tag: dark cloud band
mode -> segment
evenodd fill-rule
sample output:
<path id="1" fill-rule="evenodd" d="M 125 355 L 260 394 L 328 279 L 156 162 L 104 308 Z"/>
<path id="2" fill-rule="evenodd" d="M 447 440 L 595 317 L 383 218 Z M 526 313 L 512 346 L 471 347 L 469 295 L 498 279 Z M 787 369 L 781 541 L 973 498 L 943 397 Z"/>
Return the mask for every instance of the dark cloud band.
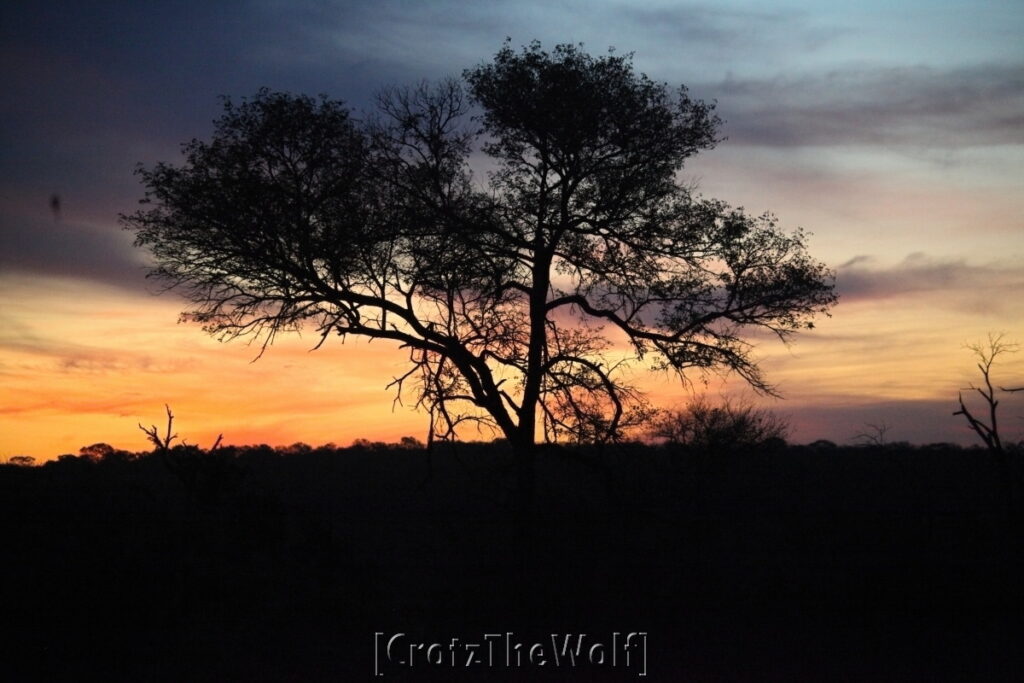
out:
<path id="1" fill-rule="evenodd" d="M 965 260 L 938 260 L 921 253 L 913 253 L 894 266 L 878 267 L 870 256 L 857 256 L 837 268 L 837 288 L 843 303 L 931 294 L 939 295 L 936 303 L 979 313 L 996 312 L 1014 304 L 1015 299 L 1006 293 L 1024 291 L 1024 265 L 1013 263 L 970 264 Z"/>
<path id="2" fill-rule="evenodd" d="M 1024 144 L 1024 63 L 1013 63 L 942 69 L 924 67 L 847 69 L 800 77 L 759 80 L 730 80 L 701 86 L 699 91 L 716 93 L 722 110 L 729 112 L 726 133 L 734 144 L 774 146 L 889 145 L 955 148 L 982 145 Z"/>

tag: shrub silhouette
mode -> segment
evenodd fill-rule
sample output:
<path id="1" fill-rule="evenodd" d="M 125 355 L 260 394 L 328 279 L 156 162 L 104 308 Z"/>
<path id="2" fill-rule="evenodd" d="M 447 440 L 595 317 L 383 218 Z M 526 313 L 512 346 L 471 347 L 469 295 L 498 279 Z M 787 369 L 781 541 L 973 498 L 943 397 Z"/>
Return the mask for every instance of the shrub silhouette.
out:
<path id="1" fill-rule="evenodd" d="M 173 430 L 174 415 L 169 406 L 165 405 L 167 420 L 166 430 L 162 436 L 155 424 L 148 428 L 139 423 L 139 429 L 143 431 L 154 445 L 154 452 L 173 475 L 181 482 L 191 499 L 201 505 L 208 506 L 219 504 L 227 494 L 233 491 L 245 476 L 245 470 L 235 459 L 233 452 L 220 447 L 222 435 L 218 436 L 212 447 L 207 452 L 197 446 L 183 443 L 171 447 L 172 442 L 180 437 Z M 302 447 L 296 452 L 308 452 L 311 448 L 305 444 L 296 444 L 289 448 Z"/>
<path id="2" fill-rule="evenodd" d="M 789 424 L 784 419 L 765 409 L 756 407 L 750 404 L 727 399 L 717 405 L 711 404 L 705 396 L 692 399 L 684 408 L 665 411 L 655 419 L 655 423 L 649 432 L 650 436 L 674 444 L 700 449 L 719 450 L 771 446 L 784 446 Z"/>

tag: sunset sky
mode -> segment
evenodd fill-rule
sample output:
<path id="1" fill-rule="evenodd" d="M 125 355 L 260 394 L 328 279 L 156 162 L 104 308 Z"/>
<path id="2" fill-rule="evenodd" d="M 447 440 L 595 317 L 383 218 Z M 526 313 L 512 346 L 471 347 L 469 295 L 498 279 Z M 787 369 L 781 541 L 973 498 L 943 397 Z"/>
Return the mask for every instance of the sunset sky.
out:
<path id="1" fill-rule="evenodd" d="M 0 18 L 0 461 L 19 454 L 43 460 L 101 441 L 134 451 L 148 447 L 136 423 L 162 423 L 165 402 L 176 413 L 178 434 L 206 447 L 222 432 L 226 443 L 314 444 L 425 435 L 425 417 L 394 403 L 385 386 L 404 366 L 404 354 L 383 342 L 347 341 L 311 351 L 315 338 L 285 338 L 254 363 L 258 348 L 216 342 L 195 326 L 176 324 L 182 302 L 144 279 L 146 256 L 119 227 L 117 214 L 134 210 L 143 190 L 132 172 L 136 165 L 179 160 L 179 143 L 209 136 L 223 95 L 242 98 L 262 87 L 341 98 L 357 110 L 368 110 L 379 88 L 453 75 L 491 58 L 507 35 L 514 44 L 582 42 L 590 53 L 633 52 L 635 67 L 658 81 L 685 83 L 696 97 L 716 101 L 727 141 L 688 164 L 680 180 L 697 182 L 703 194 L 778 216 L 781 225 L 811 231 L 810 253 L 836 269 L 840 304 L 789 347 L 767 340 L 757 346 L 763 369 L 785 398 L 762 403 L 792 420 L 795 443 L 824 438 L 847 444 L 870 423 L 887 425 L 890 440 L 975 442 L 955 410 L 957 390 L 978 379 L 972 355 L 962 347 L 995 332 L 1024 343 L 1024 5 L 1005 1 L 683 2 L 632 0 L 409 1 L 59 2 L 4 2 Z M 686 399 L 689 391 L 664 375 L 640 378 L 657 404 L 670 406 Z M 1024 393 L 1006 396 L 1001 408 L 1005 437 L 1024 438 Z M 993 374 L 1003 386 L 1024 384 L 1024 352 L 1000 357 Z M 735 380 L 707 387 L 708 395 L 751 395 Z M 53 194 L 60 195 L 59 217 L 50 210 Z"/>

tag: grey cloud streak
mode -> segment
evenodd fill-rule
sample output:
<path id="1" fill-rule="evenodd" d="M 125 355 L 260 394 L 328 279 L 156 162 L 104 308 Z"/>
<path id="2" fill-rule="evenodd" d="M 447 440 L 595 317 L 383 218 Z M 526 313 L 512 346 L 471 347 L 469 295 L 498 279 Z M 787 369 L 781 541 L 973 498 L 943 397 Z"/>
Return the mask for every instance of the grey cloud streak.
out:
<path id="1" fill-rule="evenodd" d="M 673 52 L 677 61 L 681 46 L 700 45 L 703 49 L 712 48 L 712 52 L 731 59 L 739 53 L 749 53 L 762 49 L 785 51 L 786 47 L 813 51 L 850 30 L 837 26 L 815 25 L 808 12 L 789 8 L 763 9 L 755 4 L 750 8 L 728 8 L 711 4 L 697 4 L 681 6 L 646 7 L 637 3 L 621 6 L 621 16 L 618 20 L 649 36 L 653 33 L 666 41 L 659 46 Z M 640 35 L 639 45 L 645 43 Z"/>
<path id="2" fill-rule="evenodd" d="M 837 268 L 837 288 L 842 302 L 884 299 L 930 293 L 943 293 L 943 303 L 958 308 L 966 308 L 981 313 L 1002 311 L 1013 305 L 1015 298 L 1010 294 L 1024 291 L 1024 264 L 998 262 L 979 265 L 970 264 L 965 260 L 937 260 L 919 252 L 908 255 L 901 263 L 887 267 L 874 266 L 874 258 L 867 256 L 857 256 Z"/>
<path id="3" fill-rule="evenodd" d="M 720 101 L 719 109 L 727 113 L 728 123 L 724 131 L 734 143 L 765 146 L 902 145 L 956 148 L 979 145 L 1024 144 L 1024 63 L 970 66 L 943 70 L 928 67 L 848 68 L 823 74 L 762 80 L 742 79 L 702 85 L 700 91 L 714 93 Z"/>
<path id="4" fill-rule="evenodd" d="M 41 218 L 37 219 L 19 217 L 0 214 L 0 275 L 10 272 L 55 277 L 68 277 L 92 281 L 121 288 L 134 293 L 146 293 L 147 286 L 141 252 L 131 247 L 131 237 L 117 230 L 94 228 L 52 219 Z"/>

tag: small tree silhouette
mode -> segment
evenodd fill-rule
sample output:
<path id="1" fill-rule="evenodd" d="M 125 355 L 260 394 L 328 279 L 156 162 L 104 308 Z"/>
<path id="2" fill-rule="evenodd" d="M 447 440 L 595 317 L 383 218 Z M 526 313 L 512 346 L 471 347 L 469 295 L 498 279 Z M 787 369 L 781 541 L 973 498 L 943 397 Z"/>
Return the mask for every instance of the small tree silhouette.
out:
<path id="1" fill-rule="evenodd" d="M 978 417 L 966 406 L 962 390 L 958 395 L 959 408 L 953 415 L 963 415 L 971 429 L 979 436 L 990 452 L 994 455 L 1000 474 L 1003 502 L 1007 514 L 1012 518 L 1016 517 L 1018 510 L 1018 490 L 1024 480 L 1024 476 L 1015 465 L 1014 457 L 1016 449 L 1008 452 L 1004 447 L 999 430 L 997 410 L 999 403 L 991 375 L 992 367 L 996 359 L 1001 355 L 1018 352 L 1019 344 L 1003 341 L 1004 333 L 995 334 L 989 333 L 987 343 L 964 345 L 978 360 L 977 366 L 982 376 L 983 386 L 975 386 L 973 383 L 968 387 L 982 397 L 984 409 L 987 413 L 987 422 L 984 416 Z M 1000 387 L 1000 391 L 1011 393 L 1019 391 L 1024 387 L 1008 389 Z"/>
<path id="2" fill-rule="evenodd" d="M 171 447 L 171 443 L 178 438 L 177 434 L 173 432 L 173 424 L 174 416 L 169 406 L 165 403 L 165 407 L 168 420 L 165 434 L 160 436 L 159 431 L 156 425 L 152 425 L 148 428 L 139 423 L 138 428 L 145 433 L 149 441 L 154 444 L 157 453 L 164 455 L 168 453 Z"/>
<path id="3" fill-rule="evenodd" d="M 662 412 L 649 433 L 652 437 L 664 439 L 669 443 L 713 450 L 761 446 L 771 443 L 784 441 L 788 431 L 787 421 L 768 410 L 756 407 L 748 403 L 726 400 L 715 406 L 702 396 L 691 400 L 684 408 Z"/>
<path id="4" fill-rule="evenodd" d="M 204 505 L 210 505 L 219 502 L 226 492 L 239 482 L 244 476 L 244 471 L 233 458 L 219 450 L 223 435 L 219 435 L 209 451 L 204 452 L 197 446 L 188 444 L 182 439 L 178 446 L 170 446 L 178 436 L 173 430 L 174 415 L 166 403 L 167 423 L 165 433 L 161 436 L 155 424 L 148 428 L 139 423 L 139 429 L 143 431 L 154 445 L 155 450 L 169 471 L 182 482 L 190 498 Z"/>
<path id="5" fill-rule="evenodd" d="M 887 442 L 886 436 L 891 427 L 885 421 L 878 423 L 865 423 L 865 430 L 854 435 L 853 439 L 867 446 L 885 446 Z"/>
<path id="6" fill-rule="evenodd" d="M 999 453 L 1003 452 L 1003 445 L 999 430 L 997 411 L 999 403 L 991 376 L 991 369 L 997 357 L 1004 354 L 1018 352 L 1019 344 L 1002 341 L 1005 334 L 995 334 L 989 333 L 987 344 L 980 343 L 965 345 L 978 359 L 977 366 L 982 376 L 983 386 L 979 387 L 971 383 L 968 388 L 981 396 L 984 402 L 983 410 L 987 411 L 987 423 L 984 417 L 977 417 L 965 404 L 962 389 L 958 394 L 959 409 L 952 415 L 963 415 L 971 429 L 978 435 L 989 450 Z M 1009 392 L 1021 391 L 1024 387 L 1008 389 L 1000 387 L 1000 391 Z"/>

